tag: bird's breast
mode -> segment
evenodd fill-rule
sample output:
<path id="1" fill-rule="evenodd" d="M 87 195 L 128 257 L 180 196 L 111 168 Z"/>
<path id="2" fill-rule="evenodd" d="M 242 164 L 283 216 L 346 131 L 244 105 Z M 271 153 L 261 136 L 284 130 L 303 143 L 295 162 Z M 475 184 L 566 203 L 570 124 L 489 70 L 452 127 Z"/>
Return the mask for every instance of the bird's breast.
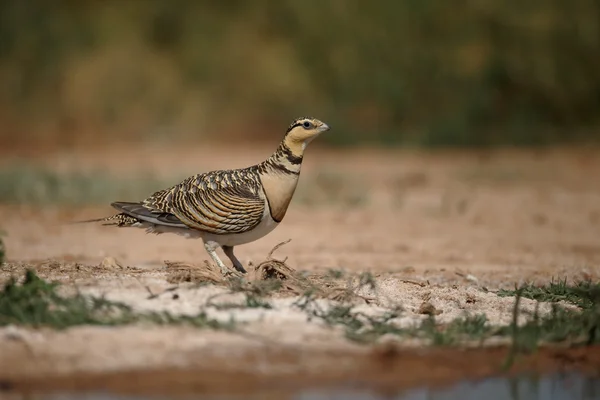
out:
<path id="1" fill-rule="evenodd" d="M 293 196 L 298 182 L 298 175 L 278 174 L 263 174 L 260 178 L 270 211 L 270 215 L 274 221 L 279 222 L 283 220 Z"/>

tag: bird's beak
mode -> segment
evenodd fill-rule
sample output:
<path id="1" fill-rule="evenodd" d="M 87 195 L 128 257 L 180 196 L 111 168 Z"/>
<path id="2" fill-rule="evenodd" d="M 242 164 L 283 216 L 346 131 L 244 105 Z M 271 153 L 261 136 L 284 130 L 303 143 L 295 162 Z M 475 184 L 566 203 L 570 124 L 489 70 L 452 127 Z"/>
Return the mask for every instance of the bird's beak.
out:
<path id="1" fill-rule="evenodd" d="M 324 132 L 329 130 L 330 128 L 327 124 L 323 123 L 322 125 L 318 127 L 318 129 L 320 132 Z"/>

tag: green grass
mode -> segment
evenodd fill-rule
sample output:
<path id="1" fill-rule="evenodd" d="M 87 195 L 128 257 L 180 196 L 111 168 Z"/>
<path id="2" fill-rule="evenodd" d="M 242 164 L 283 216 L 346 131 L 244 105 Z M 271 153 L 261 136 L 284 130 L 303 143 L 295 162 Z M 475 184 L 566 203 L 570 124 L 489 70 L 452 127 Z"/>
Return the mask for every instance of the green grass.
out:
<path id="1" fill-rule="evenodd" d="M 360 343 L 373 343 L 385 336 L 394 336 L 401 340 L 415 339 L 432 346 L 459 346 L 468 343 L 482 343 L 493 337 L 508 338 L 511 344 L 511 351 L 506 364 L 513 363 L 519 353 L 533 351 L 543 343 L 561 343 L 571 345 L 590 345 L 600 343 L 600 283 L 582 282 L 570 286 L 563 280 L 539 287 L 528 284 L 511 291 L 501 290 L 498 295 L 515 297 L 512 323 L 502 326 L 492 326 L 484 314 L 460 317 L 448 323 L 440 323 L 433 314 L 413 325 L 400 327 L 397 323 L 404 311 L 400 307 L 388 310 L 380 314 L 373 315 L 358 311 L 350 301 L 341 301 L 327 305 L 319 301 L 316 290 L 309 289 L 295 301 L 294 306 L 305 313 L 310 320 L 318 320 L 332 327 L 341 328 L 348 339 Z M 204 310 L 193 316 L 174 315 L 167 312 L 137 312 L 127 305 L 100 297 L 86 296 L 79 293 L 72 295 L 62 295 L 58 293 L 59 285 L 39 278 L 33 271 L 28 270 L 20 283 L 18 279 L 10 279 L 0 291 L 0 327 L 10 324 L 61 329 L 79 325 L 92 325 L 113 326 L 138 323 L 146 323 L 162 325 L 177 325 L 184 324 L 202 328 L 236 330 L 236 321 L 222 323 L 208 317 Z M 269 298 L 279 287 L 275 281 L 268 281 L 255 285 L 235 281 L 230 284 L 231 293 L 242 293 L 246 300 L 238 303 L 213 304 L 209 301 L 207 306 L 221 309 L 272 308 Z M 530 298 L 542 302 L 554 302 L 551 313 L 542 314 L 536 311 L 526 317 L 525 322 L 519 325 L 519 306 L 523 298 Z M 353 287 L 355 291 L 362 287 L 376 288 L 376 283 L 369 274 L 363 274 L 357 279 L 359 287 Z M 555 303 L 560 300 L 578 307 L 565 307 Z M 340 273 L 336 272 L 331 275 L 338 278 Z"/>
<path id="2" fill-rule="evenodd" d="M 166 312 L 157 312 L 141 313 L 122 303 L 111 301 L 101 297 L 87 296 L 78 293 L 71 296 L 64 296 L 57 293 L 58 285 L 54 283 L 49 283 L 37 276 L 35 272 L 28 269 L 21 284 L 14 277 L 8 281 L 0 293 L 0 327 L 12 324 L 36 327 L 49 327 L 57 329 L 62 329 L 79 325 L 92 325 L 113 326 L 144 322 L 158 324 L 186 324 L 198 327 L 218 329 L 233 329 L 232 324 L 224 324 L 208 318 L 203 312 L 193 316 L 172 315 Z"/>
<path id="3" fill-rule="evenodd" d="M 584 309 L 588 309 L 593 307 L 600 302 L 600 283 L 594 283 L 590 281 L 584 281 L 569 285 L 566 280 L 560 280 L 556 281 L 552 280 L 548 285 L 540 286 L 536 286 L 532 284 L 527 284 L 515 290 L 500 290 L 497 294 L 500 296 L 515 296 L 519 290 L 522 297 L 544 302 L 558 302 L 563 301 L 575 305 Z"/>
<path id="4" fill-rule="evenodd" d="M 496 293 L 500 296 L 515 296 L 515 304 L 512 323 L 502 326 L 491 326 L 485 314 L 462 316 L 448 323 L 440 323 L 433 314 L 414 326 L 398 327 L 396 320 L 402 316 L 403 311 L 401 307 L 389 310 L 379 315 L 368 315 L 362 312 L 358 312 L 350 301 L 342 300 L 330 306 L 326 306 L 319 302 L 319 287 L 310 287 L 294 303 L 295 307 L 305 312 L 310 320 L 319 320 L 333 327 L 341 327 L 346 337 L 350 340 L 362 343 L 374 343 L 386 334 L 405 339 L 419 339 L 433 346 L 455 346 L 467 343 L 477 342 L 482 343 L 493 337 L 510 338 L 515 351 L 531 351 L 542 343 L 600 344 L 600 284 L 587 281 L 570 285 L 565 281 L 553 282 L 546 286 L 538 287 L 528 284 L 514 290 L 502 290 Z M 246 296 L 246 307 L 271 308 L 266 298 L 279 288 L 276 283 L 267 281 L 255 286 L 245 286 L 240 283 L 238 289 L 233 288 L 233 292 L 244 292 Z M 526 322 L 518 326 L 519 305 L 523 297 L 542 302 L 554 303 L 551 312 L 543 315 L 536 311 L 531 315 L 527 315 Z M 348 279 L 348 290 L 357 293 L 362 287 L 377 291 L 377 282 L 371 274 L 365 273 L 356 277 L 354 286 Z M 324 277 L 333 281 L 347 278 L 343 271 L 332 270 Z M 563 301 L 581 308 L 576 310 L 555 303 Z M 243 303 L 235 307 L 244 307 Z"/>
<path id="5" fill-rule="evenodd" d="M 399 328 L 394 320 L 402 316 L 402 309 L 392 310 L 376 317 L 355 311 L 352 305 L 343 303 L 329 308 L 320 306 L 312 292 L 308 292 L 296 302 L 296 306 L 305 311 L 310 317 L 319 319 L 331 326 L 343 327 L 346 337 L 351 340 L 364 343 L 371 343 L 386 335 L 418 339 L 435 346 L 453 346 L 471 342 L 482 342 L 493 337 L 510 338 L 515 351 L 531 351 L 542 343 L 566 343 L 583 345 L 600 343 L 600 284 L 589 282 L 580 282 L 570 286 L 564 280 L 541 287 L 527 285 L 512 291 L 503 290 L 498 292 L 498 296 L 515 296 L 515 304 L 512 323 L 502 326 L 492 326 L 484 314 L 460 317 L 448 323 L 439 323 L 433 315 L 413 326 Z M 543 315 L 536 311 L 531 315 L 527 315 L 525 323 L 517 324 L 519 313 L 519 305 L 522 297 L 544 302 L 553 303 L 552 311 Z M 555 303 L 565 301 L 580 308 L 575 310 Z M 367 280 L 362 285 L 372 284 Z"/>
<path id="6" fill-rule="evenodd" d="M 389 311 L 377 316 L 372 316 L 361 313 L 354 312 L 350 305 L 338 305 L 325 310 L 314 308 L 309 311 L 310 316 L 321 319 L 331 326 L 343 326 L 346 338 L 361 343 L 373 343 L 385 335 L 397 336 L 401 338 L 420 339 L 433 346 L 444 346 L 457 345 L 467 341 L 480 340 L 487 336 L 492 334 L 492 329 L 486 325 L 488 319 L 484 316 L 464 317 L 455 320 L 448 324 L 439 324 L 432 315 L 419 324 L 403 328 L 397 326 L 394 320 L 402 315 L 401 309 Z"/>
<path id="7" fill-rule="evenodd" d="M 553 281 L 547 285 L 537 286 L 530 284 L 526 284 L 514 290 L 502 290 L 498 291 L 498 296 L 516 296 L 513 325 L 503 328 L 503 333 L 512 335 L 513 351 L 533 351 L 541 342 L 560 343 L 568 343 L 580 345 L 590 345 L 600 343 L 600 283 L 594 283 L 590 281 L 584 281 L 569 285 L 566 280 Z M 521 298 L 527 298 L 542 302 L 549 302 L 553 303 L 552 313 L 541 316 L 537 311 L 521 326 L 516 327 L 515 321 L 518 315 L 518 304 Z M 579 307 L 574 309 L 558 305 L 557 302 L 563 302 Z"/>
<path id="8" fill-rule="evenodd" d="M 498 333 L 500 331 L 489 326 L 488 321 L 485 315 L 468 316 L 456 319 L 448 324 L 442 324 L 437 322 L 434 316 L 429 317 L 421 322 L 411 326 L 399 328 L 395 320 L 401 317 L 403 310 L 399 307 L 389 310 L 379 315 L 368 315 L 362 312 L 355 311 L 352 304 L 342 302 L 330 307 L 324 307 L 318 304 L 314 295 L 314 291 L 308 291 L 295 302 L 296 307 L 306 312 L 310 319 L 318 319 L 324 321 L 327 325 L 342 327 L 346 337 L 350 340 L 362 343 L 373 343 L 385 335 L 397 336 L 403 338 L 421 339 L 427 343 L 437 346 L 457 345 L 466 341 L 481 340 Z M 368 286 L 374 285 L 370 280 L 361 278 L 359 285 Z"/>

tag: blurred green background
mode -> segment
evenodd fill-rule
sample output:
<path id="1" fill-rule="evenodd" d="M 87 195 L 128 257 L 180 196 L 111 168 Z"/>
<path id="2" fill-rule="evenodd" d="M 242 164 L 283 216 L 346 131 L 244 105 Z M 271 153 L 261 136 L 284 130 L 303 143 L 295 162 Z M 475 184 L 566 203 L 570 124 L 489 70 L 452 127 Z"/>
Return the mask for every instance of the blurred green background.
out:
<path id="1" fill-rule="evenodd" d="M 600 2 L 596 0 L 530 0 L 526 2 L 507 0 L 377 0 L 245 0 L 210 1 L 206 0 L 0 0 L 0 145 L 62 145 L 119 140 L 191 142 L 232 139 L 278 140 L 292 118 L 309 114 L 327 121 L 334 129 L 322 139 L 331 145 L 480 146 L 505 145 L 541 145 L 578 141 L 593 142 L 600 138 Z"/>

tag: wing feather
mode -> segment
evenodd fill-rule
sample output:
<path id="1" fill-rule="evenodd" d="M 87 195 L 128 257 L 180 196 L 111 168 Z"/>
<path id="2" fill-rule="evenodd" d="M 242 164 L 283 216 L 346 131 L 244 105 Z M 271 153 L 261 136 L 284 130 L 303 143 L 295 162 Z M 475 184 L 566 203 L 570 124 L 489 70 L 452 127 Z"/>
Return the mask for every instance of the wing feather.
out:
<path id="1" fill-rule="evenodd" d="M 152 210 L 149 209 L 140 203 L 124 202 L 114 202 L 110 205 L 118 210 L 128 215 L 136 218 L 142 221 L 153 223 L 155 224 L 176 227 L 186 228 L 186 225 L 182 222 L 174 215 L 169 213 Z"/>
<path id="2" fill-rule="evenodd" d="M 141 214 L 161 215 L 153 219 L 160 222 L 164 220 L 168 223 L 175 221 L 185 226 L 215 234 L 222 234 L 243 233 L 256 227 L 262 220 L 265 210 L 265 200 L 258 175 L 246 170 L 229 170 L 195 175 L 170 188 L 157 192 L 142 202 L 141 206 L 147 210 Z"/>

